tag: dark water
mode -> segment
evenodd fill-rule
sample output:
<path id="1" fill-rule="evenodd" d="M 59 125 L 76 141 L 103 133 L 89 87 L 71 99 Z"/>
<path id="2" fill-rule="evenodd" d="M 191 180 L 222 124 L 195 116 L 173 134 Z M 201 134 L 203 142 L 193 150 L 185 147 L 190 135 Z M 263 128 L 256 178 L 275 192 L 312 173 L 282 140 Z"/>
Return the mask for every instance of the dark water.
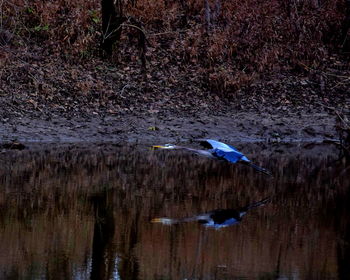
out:
<path id="1" fill-rule="evenodd" d="M 255 162 L 271 170 L 274 175 L 273 179 L 244 166 L 226 164 L 175 151 L 151 151 L 145 146 L 122 148 L 107 146 L 73 147 L 46 147 L 29 150 L 2 152 L 0 161 L 0 279 L 223 279 L 350 279 L 350 169 L 345 161 L 336 161 L 337 153 L 329 147 L 258 147 L 249 145 L 240 147 Z M 153 224 L 150 220 L 156 217 L 183 218 L 220 208 L 237 208 L 270 196 L 271 202 L 248 212 L 239 224 L 218 230 L 205 227 L 195 222 L 172 225 Z"/>

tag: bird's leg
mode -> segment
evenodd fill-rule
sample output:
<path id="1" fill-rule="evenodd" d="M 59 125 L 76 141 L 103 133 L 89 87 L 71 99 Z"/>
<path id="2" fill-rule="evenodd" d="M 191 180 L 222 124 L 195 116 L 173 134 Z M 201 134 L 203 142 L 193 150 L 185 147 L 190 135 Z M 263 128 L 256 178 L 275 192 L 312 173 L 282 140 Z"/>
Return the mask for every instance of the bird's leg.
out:
<path id="1" fill-rule="evenodd" d="M 242 162 L 245 164 L 253 168 L 258 171 L 267 175 L 272 176 L 272 173 L 264 168 L 258 166 L 250 162 Z"/>

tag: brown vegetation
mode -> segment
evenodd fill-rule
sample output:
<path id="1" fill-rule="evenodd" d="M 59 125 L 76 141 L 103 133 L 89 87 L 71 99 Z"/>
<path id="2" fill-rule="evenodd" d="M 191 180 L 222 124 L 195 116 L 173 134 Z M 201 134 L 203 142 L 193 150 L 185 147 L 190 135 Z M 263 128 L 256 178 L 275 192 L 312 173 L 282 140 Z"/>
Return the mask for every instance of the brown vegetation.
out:
<path id="1" fill-rule="evenodd" d="M 199 64 L 206 69 L 208 82 L 214 87 L 222 86 L 226 89 L 232 87 L 239 86 L 265 72 L 298 69 L 304 65 L 312 67 L 322 64 L 340 43 L 342 28 L 346 15 L 346 4 L 344 0 L 329 0 L 315 1 L 311 0 L 263 1 L 246 0 L 242 1 L 204 1 L 208 4 L 203 6 L 203 1 L 196 0 L 186 1 L 155 1 L 139 0 L 122 2 L 125 19 L 134 19 L 143 24 L 149 43 L 148 57 L 150 62 L 164 57 L 163 52 L 171 52 L 171 59 L 186 64 Z M 99 47 L 101 38 L 101 26 L 100 3 L 96 1 L 30 1 L 16 0 L 14 1 L 4 1 L 1 7 L 2 17 L 1 36 L 2 45 L 11 44 L 28 46 L 41 45 L 48 54 L 71 53 L 82 56 L 91 55 Z M 129 60 L 136 55 L 137 45 L 134 38 L 135 29 L 130 28 L 131 24 L 123 25 L 123 37 L 116 53 L 120 60 Z M 135 48 L 135 53 L 126 53 L 129 48 Z"/>
<path id="2" fill-rule="evenodd" d="M 311 104 L 317 108 L 319 103 L 340 106 L 347 103 L 350 70 L 348 63 L 338 52 L 347 40 L 346 0 L 329 0 L 315 1 L 307 0 L 239 1 L 201 0 L 181 1 L 120 1 L 123 7 L 122 18 L 118 30 L 120 37 L 112 52 L 112 57 L 104 58 L 100 48 L 104 36 L 100 1 L 42 1 L 6 0 L 1 2 L 0 45 L 0 104 L 2 108 L 0 115 L 5 120 L 9 115 L 51 118 L 55 114 L 69 116 L 103 115 L 148 112 L 155 113 L 164 111 L 193 113 L 200 112 L 225 112 L 224 106 L 228 105 L 230 109 L 268 111 L 280 110 L 283 114 L 287 108 L 306 107 Z"/>

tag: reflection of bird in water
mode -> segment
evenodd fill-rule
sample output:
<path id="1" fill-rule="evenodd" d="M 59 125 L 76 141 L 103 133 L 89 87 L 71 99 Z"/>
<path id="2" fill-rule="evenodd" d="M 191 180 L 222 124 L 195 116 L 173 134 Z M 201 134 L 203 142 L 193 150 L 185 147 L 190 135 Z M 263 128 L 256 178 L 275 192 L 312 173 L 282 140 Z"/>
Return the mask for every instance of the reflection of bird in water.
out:
<path id="1" fill-rule="evenodd" d="M 208 227 L 216 228 L 220 228 L 230 226 L 241 222 L 242 218 L 247 212 L 249 210 L 257 207 L 262 206 L 269 202 L 271 200 L 268 198 L 263 199 L 263 200 L 249 204 L 247 206 L 236 209 L 219 209 L 187 218 L 178 219 L 164 218 L 156 218 L 151 220 L 152 223 L 160 223 L 164 224 L 169 225 L 177 224 L 187 222 L 197 222 L 204 225 Z"/>
<path id="2" fill-rule="evenodd" d="M 267 170 L 254 164 L 244 155 L 235 148 L 231 146 L 221 142 L 209 139 L 199 140 L 203 147 L 207 148 L 207 150 L 196 149 L 185 147 L 169 144 L 163 145 L 157 145 L 153 146 L 154 148 L 169 149 L 184 149 L 206 157 L 218 159 L 226 161 L 231 163 L 235 163 L 240 162 L 252 167 L 258 171 L 268 175 L 272 174 Z"/>

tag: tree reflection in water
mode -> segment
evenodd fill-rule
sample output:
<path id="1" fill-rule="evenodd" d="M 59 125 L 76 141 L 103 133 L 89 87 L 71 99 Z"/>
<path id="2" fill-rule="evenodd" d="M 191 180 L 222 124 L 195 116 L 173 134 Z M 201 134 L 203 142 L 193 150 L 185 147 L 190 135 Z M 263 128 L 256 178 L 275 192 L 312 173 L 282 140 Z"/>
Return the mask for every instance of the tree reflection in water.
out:
<path id="1" fill-rule="evenodd" d="M 252 145 L 249 157 L 275 174 L 272 179 L 245 168 L 208 160 L 183 153 L 155 153 L 142 147 L 120 148 L 106 145 L 93 147 L 53 147 L 3 153 L 0 162 L 0 279 L 178 279 L 213 279 L 252 278 L 270 279 L 283 278 L 314 279 L 334 278 L 345 279 L 349 273 L 347 262 L 349 258 L 349 206 L 350 200 L 348 187 L 350 178 L 346 161 L 335 162 L 334 152 L 327 147 L 317 146 L 298 150 L 293 147 L 272 147 L 268 149 Z M 250 212 L 238 226 L 213 230 L 194 223 L 177 224 L 170 227 L 159 226 L 149 222 L 154 217 L 190 217 L 216 209 L 225 209 L 258 201 L 264 197 L 272 197 L 271 203 Z"/>
<path id="2" fill-rule="evenodd" d="M 91 199 L 94 206 L 95 218 L 93 238 L 92 249 L 91 280 L 100 279 L 100 280 L 111 279 L 114 272 L 115 265 L 116 251 L 113 244 L 115 228 L 115 225 L 113 213 L 113 203 L 108 203 L 107 199 L 111 197 L 105 190 L 101 194 L 93 196 Z"/>

